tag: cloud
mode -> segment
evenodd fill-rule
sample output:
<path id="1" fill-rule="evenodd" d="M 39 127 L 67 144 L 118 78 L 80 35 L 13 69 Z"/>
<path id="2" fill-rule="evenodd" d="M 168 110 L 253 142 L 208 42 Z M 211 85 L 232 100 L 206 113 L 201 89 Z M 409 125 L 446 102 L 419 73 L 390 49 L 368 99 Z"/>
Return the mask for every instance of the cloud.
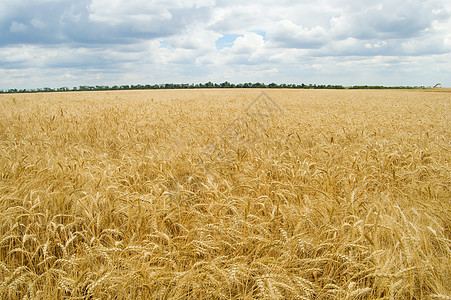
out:
<path id="1" fill-rule="evenodd" d="M 340 15 L 331 19 L 332 29 L 337 36 L 346 36 L 361 39 L 391 39 L 398 38 L 403 39 L 415 37 L 425 33 L 423 32 L 433 26 L 434 21 L 442 21 L 449 18 L 448 13 L 443 4 L 438 1 L 426 1 L 406 0 L 401 3 L 392 1 L 378 1 L 370 3 L 366 2 L 356 3 L 356 1 L 349 2 L 345 1 L 339 1 L 343 6 L 343 10 Z"/>
<path id="2" fill-rule="evenodd" d="M 219 51 L 219 56 L 216 56 L 216 60 L 223 62 L 230 65 L 235 64 L 256 65 L 262 63 L 267 60 L 265 45 L 266 45 L 263 36 L 253 32 L 245 32 L 243 36 L 238 36 L 233 43 L 231 47 L 226 47 Z"/>
<path id="3" fill-rule="evenodd" d="M 267 38 L 273 41 L 276 46 L 284 48 L 297 48 L 302 49 L 315 48 L 319 48 L 323 45 L 327 43 L 329 37 L 326 30 L 320 26 L 316 26 L 312 28 L 305 28 L 289 20 L 284 20 L 277 23 L 274 28 L 267 33 Z"/>
<path id="4" fill-rule="evenodd" d="M 10 32 L 13 33 L 25 32 L 28 28 L 25 24 L 14 21 L 13 21 L 10 26 L 9 29 Z"/>
<path id="5" fill-rule="evenodd" d="M 125 84 L 134 83 L 121 81 L 134 80 L 144 83 L 161 82 L 198 82 L 203 80 L 254 81 L 304 82 L 323 81 L 333 84 L 352 84 L 359 80 L 367 80 L 366 84 L 381 84 L 395 75 L 400 84 L 414 84 L 422 82 L 421 67 L 431 70 L 430 77 L 436 76 L 451 80 L 448 70 L 451 47 L 451 4 L 444 0 L 406 0 L 401 3 L 385 0 L 366 2 L 354 0 L 282 1 L 256 0 L 243 1 L 233 0 L 155 0 L 151 1 L 139 0 L 17 0 L 0 2 L 0 88 L 25 87 L 29 84 L 44 86 L 60 84 L 77 85 L 82 79 L 84 84 Z"/>
<path id="6" fill-rule="evenodd" d="M 213 31 L 204 29 L 199 27 L 187 29 L 180 34 L 175 36 L 172 36 L 166 39 L 171 47 L 175 48 L 190 49 L 209 49 L 211 50 L 216 48 L 216 42 L 222 35 Z"/>
<path id="7" fill-rule="evenodd" d="M 79 17 L 86 13 L 86 7 L 87 1 L 83 0 L 72 3 L 72 1 L 65 0 L 59 1 L 29 1 L 19 0 L 17 1 L 7 1 L 9 5 L 0 4 L 0 9 L 3 13 L 0 17 L 0 35 L 3 37 L 0 40 L 0 46 L 20 44 L 41 44 L 58 43 L 70 41 L 70 38 L 66 29 L 72 27 L 77 27 L 76 23 L 67 24 L 69 19 L 75 20 L 75 17 L 69 18 L 72 14 L 79 15 L 78 22 L 83 18 Z"/>
<path id="8" fill-rule="evenodd" d="M 135 42 L 140 40 L 171 36 L 182 32 L 190 25 L 198 20 L 209 19 L 210 7 L 215 2 L 204 0 L 186 2 L 172 1 L 152 1 L 132 0 L 128 1 L 82 0 L 74 2 L 69 0 L 57 1 L 39 1 L 33 2 L 18 0 L 10 7 L 0 7 L 6 9 L 0 20 L 0 33 L 4 38 L 0 41 L 0 45 L 7 45 L 29 43 L 81 43 L 98 44 L 102 43 L 117 44 Z"/>
<path id="9" fill-rule="evenodd" d="M 235 34 L 237 33 L 242 34 L 247 31 L 262 29 L 268 21 L 264 14 L 265 11 L 258 5 L 251 3 L 247 5 L 240 5 L 218 8 L 214 11 L 208 24 L 208 28 L 215 31 L 224 33 Z"/>
<path id="10" fill-rule="evenodd" d="M 265 43 L 262 36 L 252 32 L 249 32 L 244 34 L 244 35 L 239 37 L 234 41 L 233 45 L 230 49 L 232 53 L 237 54 L 253 54 L 257 52 L 263 48 Z"/>

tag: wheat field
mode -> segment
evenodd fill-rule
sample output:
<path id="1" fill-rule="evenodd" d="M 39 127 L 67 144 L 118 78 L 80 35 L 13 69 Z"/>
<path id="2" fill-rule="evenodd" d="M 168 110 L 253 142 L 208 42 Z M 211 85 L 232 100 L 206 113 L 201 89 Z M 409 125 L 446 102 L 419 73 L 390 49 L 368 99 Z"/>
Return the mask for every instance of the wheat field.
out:
<path id="1" fill-rule="evenodd" d="M 451 299 L 451 94 L 449 90 L 301 90 L 251 89 L 207 90 L 174 90 L 16 94 L 0 94 L 0 299 Z"/>

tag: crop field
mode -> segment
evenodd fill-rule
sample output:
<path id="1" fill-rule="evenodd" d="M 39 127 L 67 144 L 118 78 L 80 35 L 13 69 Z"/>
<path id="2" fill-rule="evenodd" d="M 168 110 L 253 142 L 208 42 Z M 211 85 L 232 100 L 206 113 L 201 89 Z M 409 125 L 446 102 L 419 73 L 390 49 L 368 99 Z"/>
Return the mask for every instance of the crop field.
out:
<path id="1" fill-rule="evenodd" d="M 451 90 L 350 90 L 207 89 L 203 90 L 175 90 L 0 94 L 0 299 L 451 299 Z"/>

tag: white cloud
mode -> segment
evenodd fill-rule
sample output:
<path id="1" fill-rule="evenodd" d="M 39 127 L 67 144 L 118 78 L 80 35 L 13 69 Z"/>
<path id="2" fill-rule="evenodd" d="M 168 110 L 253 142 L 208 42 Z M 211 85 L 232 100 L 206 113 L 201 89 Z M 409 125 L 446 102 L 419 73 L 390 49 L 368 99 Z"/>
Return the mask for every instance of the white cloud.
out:
<path id="1" fill-rule="evenodd" d="M 233 45 L 230 49 L 232 53 L 237 54 L 253 54 L 261 50 L 264 46 L 264 41 L 262 36 L 252 32 L 247 32 L 243 36 L 239 37 L 234 41 Z"/>
<path id="2" fill-rule="evenodd" d="M 112 25 L 129 24 L 137 27 L 141 26 L 145 28 L 149 27 L 149 23 L 154 24 L 154 22 L 170 20 L 180 16 L 176 12 L 184 11 L 186 12 L 200 10 L 204 8 L 212 7 L 214 4 L 214 0 L 196 0 L 188 1 L 166 0 L 155 0 L 151 1 L 145 0 L 130 0 L 126 1 L 120 0 L 93 0 L 89 6 L 89 18 L 91 21 L 105 23 Z M 176 23 L 178 20 L 174 20 Z"/>
<path id="3" fill-rule="evenodd" d="M 170 37 L 166 39 L 171 47 L 175 48 L 190 49 L 209 49 L 211 50 L 216 48 L 215 41 L 221 37 L 222 35 L 213 31 L 204 29 L 200 27 L 196 27 L 194 28 L 190 28 L 178 35 Z"/>
<path id="4" fill-rule="evenodd" d="M 269 51 L 265 48 L 266 46 L 263 36 L 253 32 L 247 32 L 242 36 L 236 38 L 231 47 L 226 47 L 221 50 L 215 55 L 211 58 L 211 62 L 217 61 L 216 65 L 221 65 L 224 67 L 236 65 L 255 65 L 267 62 L 268 60 L 268 55 Z"/>
<path id="5" fill-rule="evenodd" d="M 266 10 L 259 5 L 251 2 L 245 5 L 236 5 L 228 7 L 220 7 L 215 9 L 208 24 L 210 29 L 224 33 L 237 33 L 242 34 L 248 31 L 265 28 L 268 21 L 267 16 L 265 16 Z"/>
<path id="6" fill-rule="evenodd" d="M 20 47 L 12 47 L 0 48 L 0 65 L 7 65 L 5 66 L 12 65 L 17 66 L 27 64 L 27 65 L 31 64 L 34 58 L 34 54 L 31 54 L 35 52 L 35 47 L 31 46 L 24 46 Z"/>
<path id="7" fill-rule="evenodd" d="M 107 0 L 93 0 L 89 7 L 90 12 L 89 19 L 95 22 L 103 22 L 112 25 L 117 25 L 123 23 L 145 23 L 156 20 L 158 21 L 170 19 L 172 16 L 164 2 L 158 1 L 133 0 L 129 1 Z"/>
<path id="8" fill-rule="evenodd" d="M 44 29 L 46 27 L 46 23 L 43 21 L 37 18 L 32 18 L 30 22 L 33 27 L 39 29 Z"/>
<path id="9" fill-rule="evenodd" d="M 28 28 L 29 27 L 24 24 L 19 22 L 13 21 L 10 26 L 9 29 L 10 32 L 12 33 L 16 33 L 25 32 Z"/>
<path id="10" fill-rule="evenodd" d="M 329 38 L 327 33 L 325 29 L 321 26 L 317 26 L 310 28 L 305 28 L 289 20 L 284 20 L 277 23 L 274 28 L 267 33 L 268 38 L 276 44 L 274 45 L 284 48 L 298 48 L 303 49 L 314 48 L 318 48 L 327 43 Z"/>

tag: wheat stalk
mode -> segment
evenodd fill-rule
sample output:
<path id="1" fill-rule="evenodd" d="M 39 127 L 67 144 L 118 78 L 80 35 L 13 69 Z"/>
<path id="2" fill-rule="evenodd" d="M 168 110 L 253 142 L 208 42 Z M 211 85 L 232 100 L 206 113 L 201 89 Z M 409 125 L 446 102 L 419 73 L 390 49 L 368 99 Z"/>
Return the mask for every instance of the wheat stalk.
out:
<path id="1" fill-rule="evenodd" d="M 261 90 L 202 90 L 160 91 L 0 95 L 0 279 L 0 298 L 67 299 L 97 298 L 224 299 L 284 298 L 289 299 L 331 298 L 346 299 L 448 299 L 451 257 L 449 130 L 446 115 L 450 115 L 449 96 L 421 91 L 341 91 L 275 90 L 265 91 L 284 111 L 284 116 L 267 119 L 247 112 L 264 111 L 265 106 L 247 107 Z"/>

